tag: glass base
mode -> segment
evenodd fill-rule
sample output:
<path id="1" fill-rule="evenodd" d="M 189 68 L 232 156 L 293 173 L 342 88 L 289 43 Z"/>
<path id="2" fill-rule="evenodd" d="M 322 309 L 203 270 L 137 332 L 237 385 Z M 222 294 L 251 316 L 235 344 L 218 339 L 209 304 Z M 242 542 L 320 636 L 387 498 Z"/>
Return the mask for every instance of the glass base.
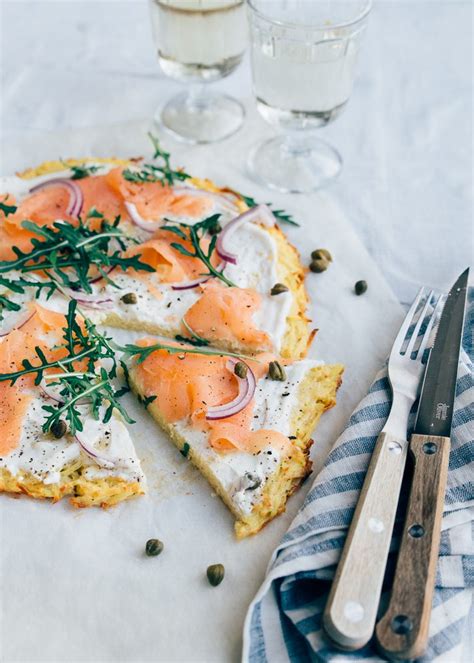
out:
<path id="1" fill-rule="evenodd" d="M 302 133 L 275 137 L 256 146 L 250 155 L 248 163 L 248 167 L 252 176 L 266 186 L 283 192 L 296 193 L 310 192 L 324 187 L 336 178 L 340 174 L 342 167 L 342 158 L 337 150 L 325 142 L 311 135 Z"/>
<path id="2" fill-rule="evenodd" d="M 190 143 L 209 143 L 219 141 L 235 133 L 242 125 L 245 114 L 244 107 L 235 99 L 227 95 L 210 92 L 206 88 L 195 91 L 191 87 L 190 91 L 183 92 L 173 97 L 155 116 L 155 122 L 168 131 L 177 139 Z"/>

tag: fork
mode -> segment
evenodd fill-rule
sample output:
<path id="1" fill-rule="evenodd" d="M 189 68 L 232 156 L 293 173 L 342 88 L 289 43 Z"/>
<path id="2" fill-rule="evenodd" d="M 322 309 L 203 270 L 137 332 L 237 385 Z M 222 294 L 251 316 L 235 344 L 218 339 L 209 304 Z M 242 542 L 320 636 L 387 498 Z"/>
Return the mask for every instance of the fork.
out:
<path id="1" fill-rule="evenodd" d="M 419 292 L 404 320 L 391 350 L 388 365 L 388 377 L 392 392 L 392 403 L 389 416 L 377 440 L 333 582 L 323 617 L 323 626 L 328 636 L 340 647 L 351 650 L 362 648 L 371 638 L 374 630 L 382 586 L 408 449 L 407 434 L 409 412 L 419 393 L 425 366 L 422 361 L 441 299 L 433 302 L 433 290 L 426 297 L 423 287 Z M 426 321 L 426 328 L 420 336 L 422 325 Z M 413 332 L 407 340 L 407 336 L 414 324 Z M 417 319 L 416 314 L 421 307 L 421 311 Z M 417 347 L 418 335 L 421 341 Z"/>

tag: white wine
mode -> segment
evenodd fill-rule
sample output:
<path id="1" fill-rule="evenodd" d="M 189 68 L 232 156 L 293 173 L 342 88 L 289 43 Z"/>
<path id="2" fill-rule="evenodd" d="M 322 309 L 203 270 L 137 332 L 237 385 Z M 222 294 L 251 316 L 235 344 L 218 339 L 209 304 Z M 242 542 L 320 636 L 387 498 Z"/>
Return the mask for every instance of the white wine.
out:
<path id="1" fill-rule="evenodd" d="M 317 45 L 296 44 L 273 40 L 258 44 L 254 42 L 252 53 L 252 64 L 254 87 L 259 110 L 266 120 L 273 124 L 285 123 L 285 116 L 290 114 L 296 126 L 301 118 L 315 126 L 322 125 L 334 119 L 345 105 L 351 94 L 358 49 L 358 44 L 353 41 L 343 42 L 329 39 L 327 43 L 323 42 Z"/>
<path id="2" fill-rule="evenodd" d="M 298 0 L 253 0 L 260 11 L 272 11 L 273 20 L 267 20 L 264 14 L 255 11 L 250 14 L 251 24 L 251 59 L 254 91 L 259 111 L 269 123 L 288 129 L 315 128 L 326 124 L 337 117 L 346 104 L 351 94 L 357 58 L 365 23 L 353 18 L 367 5 L 367 0 L 334 1 Z"/>
<path id="3" fill-rule="evenodd" d="M 239 65 L 246 47 L 247 39 L 247 29 L 244 4 L 243 0 L 150 0 L 152 24 L 161 67 L 165 74 L 179 80 L 211 81 L 230 74 Z"/>

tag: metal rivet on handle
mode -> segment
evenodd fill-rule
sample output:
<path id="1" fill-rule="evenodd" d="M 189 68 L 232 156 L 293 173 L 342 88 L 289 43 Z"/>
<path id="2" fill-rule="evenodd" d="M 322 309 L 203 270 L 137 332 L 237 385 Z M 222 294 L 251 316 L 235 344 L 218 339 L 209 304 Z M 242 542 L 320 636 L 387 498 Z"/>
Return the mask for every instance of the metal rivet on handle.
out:
<path id="1" fill-rule="evenodd" d="M 379 519 L 375 518 L 370 518 L 368 521 L 368 526 L 371 531 L 375 533 L 380 533 L 384 531 L 384 526 L 383 522 Z"/>
<path id="2" fill-rule="evenodd" d="M 391 628 L 394 633 L 401 635 L 407 634 L 412 630 L 413 626 L 412 620 L 408 616 L 404 615 L 396 615 L 391 622 Z"/>
<path id="3" fill-rule="evenodd" d="M 428 442 L 423 445 L 423 452 L 428 455 L 436 454 L 437 450 L 437 444 L 433 442 Z"/>
<path id="4" fill-rule="evenodd" d="M 401 444 L 395 441 L 390 441 L 388 445 L 388 450 L 394 454 L 398 455 L 402 452 L 402 448 Z"/>
<path id="5" fill-rule="evenodd" d="M 422 525 L 418 524 L 413 524 L 408 530 L 408 534 L 413 538 L 420 538 L 425 535 L 425 531 Z"/>
<path id="6" fill-rule="evenodd" d="M 349 601 L 345 603 L 343 612 L 346 619 L 353 623 L 358 623 L 363 619 L 364 615 L 364 610 L 363 606 L 359 603 L 354 601 Z"/>

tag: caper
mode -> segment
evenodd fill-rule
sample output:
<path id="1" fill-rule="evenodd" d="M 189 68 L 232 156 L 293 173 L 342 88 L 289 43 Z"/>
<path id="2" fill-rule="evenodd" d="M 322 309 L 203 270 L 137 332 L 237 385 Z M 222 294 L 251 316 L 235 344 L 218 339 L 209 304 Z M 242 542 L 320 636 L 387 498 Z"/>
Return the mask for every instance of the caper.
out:
<path id="1" fill-rule="evenodd" d="M 285 285 L 281 283 L 276 283 L 271 289 L 270 293 L 272 296 L 280 294 L 284 292 L 288 292 L 289 288 Z"/>
<path id="2" fill-rule="evenodd" d="M 254 490 L 260 486 L 262 481 L 260 477 L 258 475 L 251 472 L 246 472 L 245 475 L 245 490 Z"/>
<path id="3" fill-rule="evenodd" d="M 67 430 L 67 425 L 65 421 L 60 419 L 53 422 L 50 427 L 50 430 L 54 437 L 58 439 L 63 437 L 66 434 Z"/>
<path id="4" fill-rule="evenodd" d="M 225 572 L 224 566 L 221 564 L 212 564 L 207 569 L 207 577 L 209 582 L 212 586 L 216 586 L 220 584 L 224 578 Z"/>
<path id="5" fill-rule="evenodd" d="M 322 248 L 314 250 L 311 254 L 311 258 L 314 260 L 323 259 L 331 263 L 333 259 L 331 253 L 326 249 Z"/>
<path id="6" fill-rule="evenodd" d="M 354 289 L 355 293 L 355 294 L 359 296 L 366 292 L 368 288 L 367 282 L 364 280 L 360 280 L 355 283 Z"/>
<path id="7" fill-rule="evenodd" d="M 209 227 L 208 231 L 210 235 L 215 235 L 221 232 L 222 231 L 222 227 L 219 222 L 216 221 L 213 225 Z"/>
<path id="8" fill-rule="evenodd" d="M 236 375 L 240 378 L 245 379 L 247 375 L 248 371 L 248 366 L 243 362 L 240 361 L 235 364 L 234 371 L 235 375 Z"/>
<path id="9" fill-rule="evenodd" d="M 313 259 L 310 264 L 309 267 L 311 271 L 315 273 L 319 273 L 323 272 L 327 269 L 329 265 L 329 261 L 323 258 L 319 258 L 317 259 Z"/>
<path id="10" fill-rule="evenodd" d="M 136 304 L 137 302 L 137 297 L 135 293 L 131 292 L 127 293 L 121 297 L 121 301 L 126 304 Z"/>
<path id="11" fill-rule="evenodd" d="M 162 542 L 158 539 L 149 539 L 146 543 L 145 550 L 146 556 L 158 556 L 163 550 L 164 546 Z"/>
<path id="12" fill-rule="evenodd" d="M 271 361 L 269 365 L 268 375 L 272 380 L 283 381 L 286 379 L 286 374 L 283 368 L 278 361 Z"/>

